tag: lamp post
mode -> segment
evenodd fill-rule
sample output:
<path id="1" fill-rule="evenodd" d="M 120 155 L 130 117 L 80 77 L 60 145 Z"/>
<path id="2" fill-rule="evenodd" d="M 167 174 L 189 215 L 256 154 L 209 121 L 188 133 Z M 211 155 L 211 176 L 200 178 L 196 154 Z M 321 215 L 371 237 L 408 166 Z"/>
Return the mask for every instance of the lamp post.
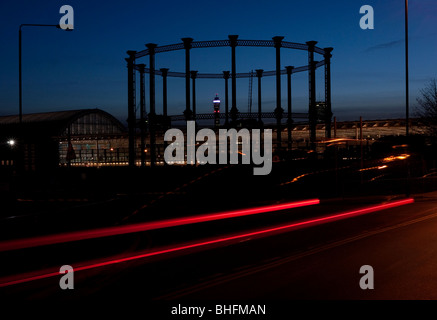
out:
<path id="1" fill-rule="evenodd" d="M 405 0 L 405 61 L 406 83 L 406 142 L 409 146 L 409 88 L 409 54 L 408 31 L 408 0 Z M 407 170 L 406 192 L 406 196 L 409 197 L 411 193 L 410 186 L 410 180 L 411 174 L 410 161 L 408 158 L 406 161 Z"/>
<path id="2" fill-rule="evenodd" d="M 408 139 L 409 133 L 409 54 L 408 33 L 408 0 L 405 0 L 405 61 L 406 83 L 406 136 Z"/>
<path id="3" fill-rule="evenodd" d="M 59 29 L 61 29 L 60 25 L 42 24 L 21 24 L 19 28 L 19 122 L 21 125 L 22 121 L 22 28 L 25 27 L 55 27 Z M 73 29 L 71 29 L 67 28 L 66 31 L 73 31 Z"/>

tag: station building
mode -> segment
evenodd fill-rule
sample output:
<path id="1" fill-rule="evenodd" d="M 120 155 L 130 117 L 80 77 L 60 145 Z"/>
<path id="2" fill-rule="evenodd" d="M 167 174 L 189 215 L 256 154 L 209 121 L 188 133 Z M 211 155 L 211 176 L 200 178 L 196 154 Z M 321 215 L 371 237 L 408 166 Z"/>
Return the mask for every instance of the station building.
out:
<path id="1" fill-rule="evenodd" d="M 74 110 L 28 114 L 23 114 L 21 124 L 17 115 L 0 117 L 0 167 L 19 167 L 28 170 L 48 169 L 69 164 L 95 165 L 100 164 L 115 164 L 127 162 L 127 139 L 124 124 L 108 113 L 99 109 Z"/>

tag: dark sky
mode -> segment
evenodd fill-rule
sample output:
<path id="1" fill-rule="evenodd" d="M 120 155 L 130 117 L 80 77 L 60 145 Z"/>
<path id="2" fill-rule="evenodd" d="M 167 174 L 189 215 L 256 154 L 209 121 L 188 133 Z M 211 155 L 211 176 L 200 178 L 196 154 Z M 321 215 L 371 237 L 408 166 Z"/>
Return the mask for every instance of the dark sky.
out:
<path id="1" fill-rule="evenodd" d="M 332 93 L 333 111 L 339 120 L 357 119 L 362 116 L 366 119 L 403 117 L 405 108 L 404 0 L 338 0 L 278 1 L 274 0 L 170 1 L 90 1 L 78 0 L 26 1 L 19 0 L 0 2 L 0 36 L 1 40 L 0 61 L 0 114 L 18 114 L 18 28 L 21 23 L 57 24 L 62 15 L 58 9 L 66 3 L 74 8 L 74 32 L 67 32 L 53 28 L 23 28 L 23 112 L 27 113 L 85 108 L 102 108 L 124 121 L 127 117 L 127 76 L 125 59 L 127 50 L 143 50 L 146 43 L 164 45 L 181 42 L 182 37 L 192 37 L 195 41 L 227 39 L 228 34 L 238 34 L 240 39 L 257 39 L 268 40 L 277 35 L 284 36 L 286 41 L 303 43 L 310 40 L 318 41 L 318 47 L 334 47 L 332 65 Z M 437 76 L 437 0 L 410 0 L 410 87 L 412 110 L 420 89 Z M 202 72 L 217 73 L 230 69 L 230 48 L 192 49 L 192 69 Z M 275 70 L 274 48 L 248 48 L 238 47 L 237 52 L 237 72 L 249 72 L 256 69 Z M 224 80 L 204 80 L 197 81 L 197 112 L 211 112 L 214 94 L 224 95 Z M 181 113 L 185 109 L 184 78 L 169 79 L 169 110 L 171 114 Z M 307 72 L 294 75 L 293 100 L 295 111 L 305 111 L 308 104 Z M 168 67 L 173 71 L 184 71 L 184 51 L 159 54 L 156 58 L 156 68 Z M 282 67 L 288 65 L 301 66 L 307 63 L 306 52 L 282 49 Z M 362 30 L 359 25 L 361 16 L 359 10 L 362 5 L 372 5 L 375 11 L 375 30 Z M 275 106 L 275 87 L 274 76 L 263 81 L 263 108 L 273 110 Z M 238 83 L 238 107 L 242 112 L 248 109 L 248 79 L 240 79 Z M 318 71 L 317 98 L 323 99 L 323 68 Z M 161 78 L 157 77 L 157 111 L 161 111 Z M 253 108 L 257 106 L 256 81 L 254 81 Z M 283 106 L 286 107 L 285 80 L 283 76 Z M 148 59 L 142 59 L 138 62 L 148 63 Z"/>

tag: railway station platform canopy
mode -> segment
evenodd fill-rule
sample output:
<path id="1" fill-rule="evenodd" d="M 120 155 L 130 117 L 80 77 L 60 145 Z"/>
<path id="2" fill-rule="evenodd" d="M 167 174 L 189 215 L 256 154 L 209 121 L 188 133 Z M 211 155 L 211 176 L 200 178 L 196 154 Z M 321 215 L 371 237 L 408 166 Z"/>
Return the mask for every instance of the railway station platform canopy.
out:
<path id="1" fill-rule="evenodd" d="M 26 140 L 30 140 L 33 138 L 45 136 L 50 137 L 85 136 L 122 134 L 125 130 L 123 124 L 109 113 L 99 109 L 82 109 L 75 110 L 48 112 L 28 114 L 22 115 L 22 123 L 20 124 L 18 115 L 4 116 L 0 116 L 0 134 L 5 135 L 20 137 Z"/>
<path id="2" fill-rule="evenodd" d="M 3 163 L 9 163 L 32 170 L 36 167 L 53 167 L 68 163 L 81 163 L 85 161 L 92 163 L 104 161 L 105 149 L 116 150 L 119 159 L 124 157 L 125 126 L 112 115 L 100 109 L 81 109 L 73 110 L 24 114 L 20 123 L 18 115 L 0 116 L 0 132 L 2 151 L 1 160 L 10 160 Z M 9 150 L 14 152 L 5 152 Z"/>

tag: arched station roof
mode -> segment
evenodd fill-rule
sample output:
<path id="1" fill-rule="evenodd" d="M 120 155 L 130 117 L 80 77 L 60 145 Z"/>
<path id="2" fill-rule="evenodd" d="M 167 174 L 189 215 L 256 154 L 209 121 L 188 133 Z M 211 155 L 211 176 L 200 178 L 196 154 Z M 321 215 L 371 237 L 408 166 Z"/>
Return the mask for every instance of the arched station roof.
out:
<path id="1" fill-rule="evenodd" d="M 122 123 L 110 114 L 100 109 L 81 109 L 77 110 L 73 110 L 50 112 L 27 114 L 22 114 L 22 123 L 20 124 L 18 115 L 0 116 L 0 135 L 10 137 L 14 136 L 23 137 L 42 137 L 40 136 L 50 137 L 67 135 L 70 128 L 70 135 L 103 135 L 120 134 L 124 132 L 125 128 Z"/>

